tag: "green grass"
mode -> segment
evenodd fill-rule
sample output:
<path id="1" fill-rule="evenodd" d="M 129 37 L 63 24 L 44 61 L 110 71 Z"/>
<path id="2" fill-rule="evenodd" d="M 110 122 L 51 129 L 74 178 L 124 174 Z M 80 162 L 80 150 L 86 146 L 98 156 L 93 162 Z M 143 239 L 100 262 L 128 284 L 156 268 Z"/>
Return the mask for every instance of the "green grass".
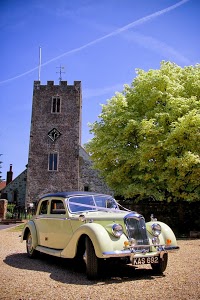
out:
<path id="1" fill-rule="evenodd" d="M 25 225 L 23 222 L 22 224 L 20 224 L 14 227 L 10 228 L 10 230 L 8 231 L 15 232 L 22 231 Z"/>

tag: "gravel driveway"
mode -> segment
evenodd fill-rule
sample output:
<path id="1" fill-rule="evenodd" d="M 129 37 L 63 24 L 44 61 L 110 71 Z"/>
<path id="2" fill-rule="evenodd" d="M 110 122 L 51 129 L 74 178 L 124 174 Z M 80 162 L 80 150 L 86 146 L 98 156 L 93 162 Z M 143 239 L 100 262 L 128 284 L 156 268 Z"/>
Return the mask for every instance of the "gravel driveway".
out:
<path id="1" fill-rule="evenodd" d="M 154 276 L 150 266 L 147 265 L 134 270 L 133 266 L 112 266 L 112 270 L 107 269 L 104 276 L 97 281 L 88 281 L 83 270 L 76 270 L 70 260 L 66 260 L 43 255 L 36 259 L 29 259 L 26 254 L 25 243 L 20 243 L 19 232 L 12 232 L 10 229 L 0 231 L 0 300 L 38 300 L 42 299 L 55 300 L 70 299 L 97 300 L 132 300 L 137 299 L 148 300 L 155 299 L 170 300 L 168 299 L 195 300 L 200 299 L 200 278 L 199 274 L 200 266 L 200 240 L 182 240 L 178 241 L 180 248 L 179 252 L 173 253 L 169 256 L 168 266 L 163 276 Z"/>

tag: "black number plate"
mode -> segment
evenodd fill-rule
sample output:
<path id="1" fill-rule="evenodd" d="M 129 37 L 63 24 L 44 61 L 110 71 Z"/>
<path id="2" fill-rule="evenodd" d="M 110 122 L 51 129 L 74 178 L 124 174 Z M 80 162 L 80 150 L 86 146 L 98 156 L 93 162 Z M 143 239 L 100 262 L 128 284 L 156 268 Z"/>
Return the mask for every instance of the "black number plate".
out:
<path id="1" fill-rule="evenodd" d="M 155 263 L 159 263 L 159 257 L 157 256 L 153 256 L 155 257 L 137 257 L 133 258 L 132 263 L 134 265 L 150 264 Z"/>

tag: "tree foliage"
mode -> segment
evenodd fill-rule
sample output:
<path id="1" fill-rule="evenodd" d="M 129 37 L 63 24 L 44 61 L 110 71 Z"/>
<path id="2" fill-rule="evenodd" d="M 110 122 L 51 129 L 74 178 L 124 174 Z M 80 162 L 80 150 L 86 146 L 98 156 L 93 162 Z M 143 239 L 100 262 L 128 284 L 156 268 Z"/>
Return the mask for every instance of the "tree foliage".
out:
<path id="1" fill-rule="evenodd" d="M 136 70 L 137 75 L 130 86 L 125 85 L 122 93 L 117 93 L 108 101 L 106 105 L 102 105 L 102 112 L 99 120 L 90 125 L 93 137 L 86 147 L 94 163 L 94 167 L 99 169 L 105 180 L 115 193 L 127 197 L 136 197 L 140 199 L 147 196 L 153 196 L 158 200 L 182 200 L 193 201 L 200 200 L 200 75 L 200 65 L 181 67 L 173 63 L 163 61 L 159 70 L 150 70 L 146 72 L 140 69 Z"/>

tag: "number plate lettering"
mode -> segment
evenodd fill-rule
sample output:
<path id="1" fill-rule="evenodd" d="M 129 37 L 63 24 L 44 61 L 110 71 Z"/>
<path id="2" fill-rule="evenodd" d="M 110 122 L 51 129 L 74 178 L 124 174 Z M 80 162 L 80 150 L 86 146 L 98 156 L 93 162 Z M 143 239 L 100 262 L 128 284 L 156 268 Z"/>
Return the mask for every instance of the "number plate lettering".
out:
<path id="1" fill-rule="evenodd" d="M 141 265 L 146 264 L 159 263 L 159 257 L 157 256 L 153 257 L 138 257 L 133 259 L 133 265 Z"/>

